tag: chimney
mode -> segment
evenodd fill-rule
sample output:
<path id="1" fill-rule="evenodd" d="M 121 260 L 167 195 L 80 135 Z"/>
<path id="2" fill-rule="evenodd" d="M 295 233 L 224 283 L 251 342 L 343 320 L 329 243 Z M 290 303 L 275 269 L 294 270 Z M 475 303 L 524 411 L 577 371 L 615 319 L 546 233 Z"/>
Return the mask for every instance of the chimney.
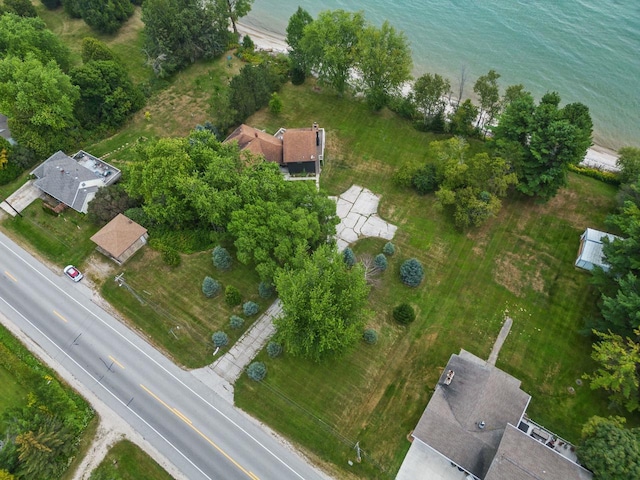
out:
<path id="1" fill-rule="evenodd" d="M 256 132 L 254 132 L 255 138 L 258 138 L 258 133 Z"/>

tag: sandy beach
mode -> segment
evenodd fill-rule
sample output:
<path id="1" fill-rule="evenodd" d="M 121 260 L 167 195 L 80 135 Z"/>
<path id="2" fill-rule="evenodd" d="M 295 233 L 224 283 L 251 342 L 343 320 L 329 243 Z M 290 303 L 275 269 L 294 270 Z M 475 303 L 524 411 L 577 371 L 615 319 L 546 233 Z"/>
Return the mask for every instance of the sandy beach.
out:
<path id="1" fill-rule="evenodd" d="M 285 36 L 277 33 L 260 29 L 238 22 L 237 25 L 238 30 L 241 35 L 249 35 L 258 50 L 279 53 L 288 53 L 288 47 Z M 598 145 L 593 145 L 588 151 L 581 163 L 582 165 L 609 171 L 618 171 L 617 162 L 618 156 L 615 151 Z M 404 87 L 403 92 L 408 91 L 408 87 Z"/>

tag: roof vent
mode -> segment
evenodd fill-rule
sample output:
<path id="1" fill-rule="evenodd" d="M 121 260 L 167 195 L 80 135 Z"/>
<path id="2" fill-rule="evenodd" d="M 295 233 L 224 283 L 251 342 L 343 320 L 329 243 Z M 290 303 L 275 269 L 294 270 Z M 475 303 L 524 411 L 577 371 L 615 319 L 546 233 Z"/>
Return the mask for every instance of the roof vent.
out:
<path id="1" fill-rule="evenodd" d="M 449 370 L 444 381 L 445 386 L 446 385 L 450 385 L 454 377 L 455 373 L 453 370 Z"/>
<path id="2" fill-rule="evenodd" d="M 484 429 L 486 424 L 485 423 L 484 421 L 480 421 L 478 424 L 478 428 L 482 430 Z"/>

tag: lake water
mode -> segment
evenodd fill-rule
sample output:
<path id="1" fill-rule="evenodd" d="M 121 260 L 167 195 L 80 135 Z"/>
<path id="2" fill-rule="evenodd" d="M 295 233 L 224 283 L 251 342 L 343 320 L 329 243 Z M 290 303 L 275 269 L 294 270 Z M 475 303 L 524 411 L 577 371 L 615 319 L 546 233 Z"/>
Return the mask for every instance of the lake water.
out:
<path id="1" fill-rule="evenodd" d="M 477 78 L 493 68 L 501 75 L 501 87 L 521 83 L 538 98 L 547 91 L 558 91 L 564 103 L 581 102 L 589 107 L 594 123 L 594 140 L 596 144 L 615 149 L 628 145 L 640 147 L 640 0 L 411 0 L 325 1 L 297 0 L 255 0 L 251 13 L 242 20 L 246 24 L 280 34 L 284 33 L 289 18 L 300 5 L 315 17 L 320 11 L 330 9 L 363 10 L 369 22 L 380 24 L 385 20 L 406 34 L 410 42 L 414 61 L 414 75 L 429 72 L 438 73 L 450 79 L 454 92 L 458 91 L 461 68 L 466 68 L 465 96 L 469 96 Z"/>

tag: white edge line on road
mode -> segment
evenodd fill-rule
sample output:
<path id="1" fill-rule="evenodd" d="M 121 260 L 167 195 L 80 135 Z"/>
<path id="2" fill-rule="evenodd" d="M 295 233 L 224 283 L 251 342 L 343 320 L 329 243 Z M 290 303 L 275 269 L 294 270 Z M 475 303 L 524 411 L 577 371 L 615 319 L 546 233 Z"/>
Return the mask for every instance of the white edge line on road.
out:
<path id="1" fill-rule="evenodd" d="M 132 409 L 127 405 L 110 390 L 76 361 L 62 348 L 50 338 L 20 312 L 5 300 L 4 298 L 0 297 L 0 300 L 21 317 L 50 342 L 87 375 L 99 385 L 115 399 L 138 418 L 177 452 L 200 472 L 206 479 L 213 480 L 207 475 L 174 445 L 151 425 Z"/>
<path id="2" fill-rule="evenodd" d="M 21 261 L 51 284 L 70 299 L 106 326 L 159 367 L 175 380 L 183 386 L 204 403 L 210 407 L 248 437 L 299 478 L 305 480 L 300 474 L 252 435 L 230 418 L 192 389 L 164 367 L 129 339 L 82 304 L 53 282 L 38 270 L 30 264 L 9 246 L 0 239 L 0 243 L 10 251 Z M 169 442 L 165 439 L 173 448 L 177 448 Z M 100 306 L 95 305 L 101 310 Z M 180 451 L 176 449 L 179 452 L 184 456 Z M 30 324 L 31 322 L 27 320 Z"/>

